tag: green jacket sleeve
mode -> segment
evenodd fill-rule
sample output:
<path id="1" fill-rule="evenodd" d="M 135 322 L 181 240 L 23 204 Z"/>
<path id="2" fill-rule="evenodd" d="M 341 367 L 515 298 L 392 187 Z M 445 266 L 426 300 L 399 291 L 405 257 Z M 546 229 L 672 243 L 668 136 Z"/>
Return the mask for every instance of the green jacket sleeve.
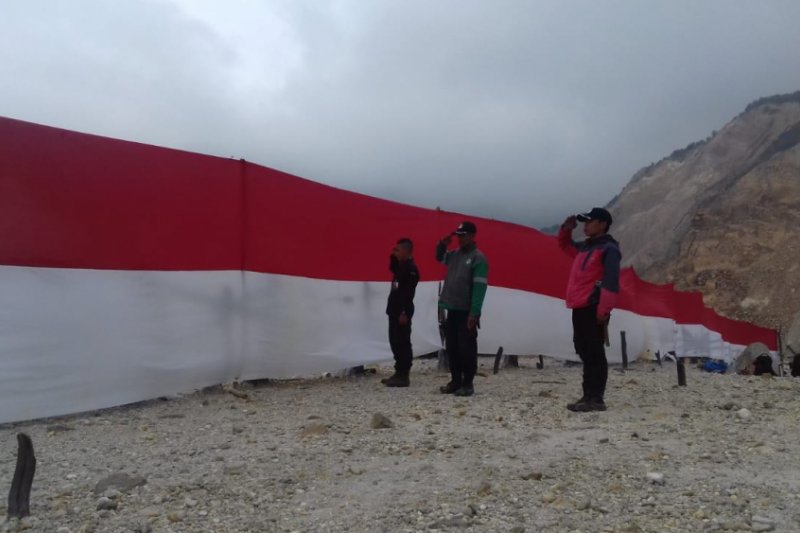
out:
<path id="1" fill-rule="evenodd" d="M 480 316 L 488 285 L 488 263 L 485 260 L 474 263 L 473 267 L 473 276 L 472 297 L 471 301 L 470 314 L 474 316 Z"/>

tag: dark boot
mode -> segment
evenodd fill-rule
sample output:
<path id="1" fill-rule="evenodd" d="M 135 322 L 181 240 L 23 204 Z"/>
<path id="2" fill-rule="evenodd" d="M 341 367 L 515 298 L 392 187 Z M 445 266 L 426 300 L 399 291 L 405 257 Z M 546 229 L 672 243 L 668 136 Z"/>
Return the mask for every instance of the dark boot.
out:
<path id="1" fill-rule="evenodd" d="M 568 405 L 567 407 L 569 411 L 576 412 L 588 412 L 593 411 L 593 404 L 590 399 L 583 398 L 577 402 Z"/>
<path id="2" fill-rule="evenodd" d="M 393 380 L 398 377 L 398 374 L 395 372 L 393 375 L 387 378 L 385 378 L 381 379 L 381 383 L 384 384 L 385 384 L 390 381 Z"/>
<path id="3" fill-rule="evenodd" d="M 567 404 L 567 409 L 571 411 L 575 411 L 578 404 L 586 403 L 587 401 L 587 396 L 584 394 L 580 399 L 574 402 Z"/>
<path id="4" fill-rule="evenodd" d="M 384 382 L 384 385 L 388 387 L 409 387 L 410 383 L 409 377 L 406 375 L 395 374 Z"/>
<path id="5" fill-rule="evenodd" d="M 593 398 L 589 400 L 589 402 L 592 408 L 591 411 L 606 411 L 607 407 L 602 398 Z"/>
<path id="6" fill-rule="evenodd" d="M 474 395 L 474 389 L 472 385 L 464 385 L 454 392 L 454 396 L 462 397 L 466 397 Z"/>
<path id="7" fill-rule="evenodd" d="M 439 390 L 443 394 L 453 394 L 462 387 L 452 381 L 447 384 L 448 385 L 441 386 Z"/>

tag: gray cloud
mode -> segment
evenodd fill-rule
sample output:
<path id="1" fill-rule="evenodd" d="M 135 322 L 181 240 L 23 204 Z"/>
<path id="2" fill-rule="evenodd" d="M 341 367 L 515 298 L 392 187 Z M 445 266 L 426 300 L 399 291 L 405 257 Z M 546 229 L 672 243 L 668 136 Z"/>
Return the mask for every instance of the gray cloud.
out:
<path id="1" fill-rule="evenodd" d="M 565 213 L 608 201 L 640 167 L 716 130 L 757 97 L 800 89 L 800 32 L 796 32 L 800 3 L 792 1 L 610 1 L 488 2 L 439 1 L 227 2 L 188 0 L 125 2 L 47 2 L 4 2 L 0 19 L 0 114 L 90 132 L 227 156 L 232 155 L 350 189 L 430 207 L 436 206 L 536 225 L 553 223 Z"/>

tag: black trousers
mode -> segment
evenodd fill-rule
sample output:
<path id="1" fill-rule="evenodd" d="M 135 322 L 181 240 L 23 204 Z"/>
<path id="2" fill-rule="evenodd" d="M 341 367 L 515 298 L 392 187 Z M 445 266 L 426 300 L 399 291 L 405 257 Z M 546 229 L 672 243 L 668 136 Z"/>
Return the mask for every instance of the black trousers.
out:
<path id="1" fill-rule="evenodd" d="M 445 326 L 445 343 L 448 356 L 452 382 L 458 386 L 472 386 L 477 370 L 477 328 L 471 330 L 467 326 L 467 320 L 469 315 L 468 311 L 448 311 Z"/>
<path id="2" fill-rule="evenodd" d="M 413 355 L 411 340 L 411 320 L 405 325 L 400 325 L 396 316 L 389 316 L 389 342 L 395 361 L 395 373 L 401 376 L 408 377 L 412 365 Z"/>
<path id="3" fill-rule="evenodd" d="M 601 400 L 604 398 L 608 374 L 608 366 L 604 347 L 603 328 L 597 321 L 597 305 L 577 309 L 573 309 L 572 316 L 575 349 L 583 364 L 583 397 Z"/>

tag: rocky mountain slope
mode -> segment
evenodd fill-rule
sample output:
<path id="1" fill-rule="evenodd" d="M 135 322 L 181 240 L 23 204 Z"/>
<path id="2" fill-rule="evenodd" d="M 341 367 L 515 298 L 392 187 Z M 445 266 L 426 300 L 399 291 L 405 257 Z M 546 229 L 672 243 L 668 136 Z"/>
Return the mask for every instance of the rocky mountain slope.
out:
<path id="1" fill-rule="evenodd" d="M 721 130 L 637 172 L 623 190 L 608 206 L 616 220 L 612 234 L 622 242 L 625 264 L 633 266 L 643 278 L 656 282 L 674 282 L 680 290 L 702 290 L 707 305 L 728 316 L 774 327 L 787 326 L 800 308 L 800 178 L 800 95 L 800 91 L 792 94 L 773 96 L 755 101 Z"/>

